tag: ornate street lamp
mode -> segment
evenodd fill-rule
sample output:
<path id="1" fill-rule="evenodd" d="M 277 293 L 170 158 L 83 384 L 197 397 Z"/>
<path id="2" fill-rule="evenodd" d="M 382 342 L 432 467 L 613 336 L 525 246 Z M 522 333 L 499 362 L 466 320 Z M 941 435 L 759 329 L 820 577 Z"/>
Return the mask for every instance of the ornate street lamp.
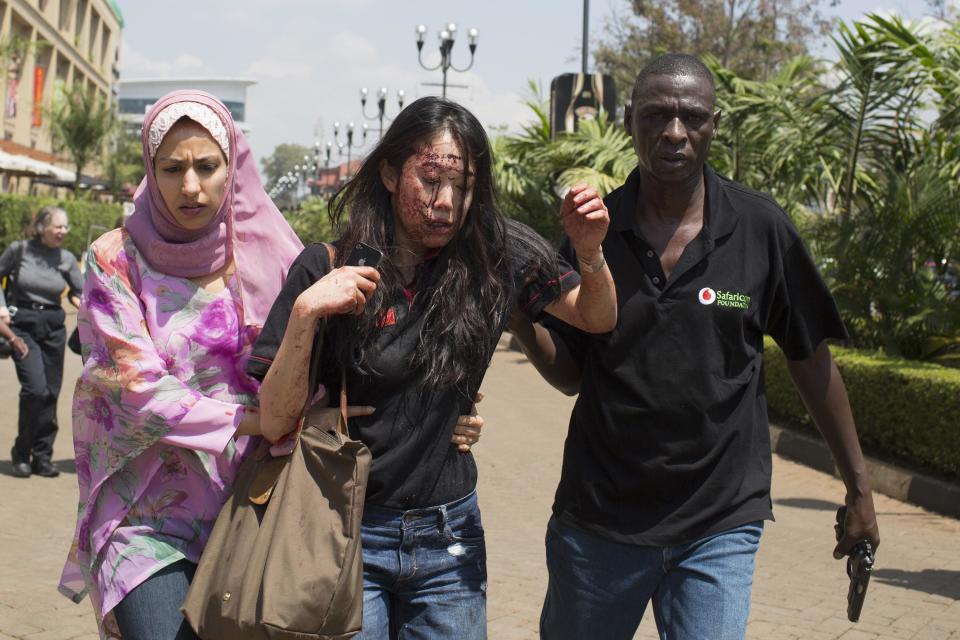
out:
<path id="1" fill-rule="evenodd" d="M 381 87 L 378 92 L 377 97 L 377 114 L 373 116 L 368 115 L 365 108 L 368 98 L 368 89 L 364 87 L 360 89 L 362 112 L 364 117 L 369 120 L 379 120 L 379 137 L 383 137 L 384 121 L 391 121 L 391 118 L 386 118 L 386 104 L 388 93 L 387 87 Z M 405 94 L 404 90 L 397 90 L 397 97 L 398 111 L 403 109 Z"/>
<path id="2" fill-rule="evenodd" d="M 334 135 L 334 140 L 336 140 L 341 156 L 346 148 L 347 162 L 347 172 L 346 179 L 350 180 L 352 150 L 361 148 L 365 144 L 368 130 L 368 126 L 365 122 L 361 127 L 362 131 L 362 138 L 360 142 L 356 144 L 354 142 L 355 125 L 352 121 L 347 123 L 346 132 L 346 143 L 339 142 L 339 138 L 340 122 L 335 122 L 333 127 Z"/>
<path id="3" fill-rule="evenodd" d="M 415 30 L 418 53 L 418 60 L 422 68 L 432 71 L 438 69 L 442 70 L 442 97 L 446 98 L 447 80 L 447 74 L 450 69 L 459 72 L 465 72 L 472 68 L 478 41 L 478 31 L 475 27 L 468 30 L 468 43 L 470 51 L 470 62 L 465 68 L 456 68 L 452 62 L 452 49 L 455 43 L 457 29 L 457 25 L 451 22 L 438 33 L 439 45 L 441 60 L 439 64 L 433 67 L 429 67 L 424 64 L 422 58 L 422 53 L 427 27 L 422 24 L 418 25 Z"/>
<path id="4" fill-rule="evenodd" d="M 331 154 L 333 143 L 328 140 L 323 147 L 320 142 L 315 140 L 314 147 L 314 164 L 316 167 L 316 177 L 319 178 L 319 171 L 321 167 L 329 168 Z M 323 156 L 323 160 L 321 162 L 321 156 Z"/>

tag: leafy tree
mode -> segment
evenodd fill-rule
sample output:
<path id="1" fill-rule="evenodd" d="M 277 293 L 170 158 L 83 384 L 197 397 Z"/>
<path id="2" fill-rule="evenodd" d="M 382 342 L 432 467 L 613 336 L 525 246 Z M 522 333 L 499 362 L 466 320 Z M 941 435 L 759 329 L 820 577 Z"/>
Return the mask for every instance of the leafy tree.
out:
<path id="1" fill-rule="evenodd" d="M 114 197 L 118 198 L 125 185 L 137 185 L 142 180 L 144 173 L 142 155 L 142 145 L 139 136 L 117 122 L 108 136 L 103 162 L 104 176 Z"/>
<path id="2" fill-rule="evenodd" d="M 493 141 L 494 178 L 504 212 L 509 216 L 526 223 L 548 238 L 555 239 L 559 238 L 559 225 L 555 218 L 559 202 L 553 181 L 552 169 L 542 162 L 552 146 L 548 107 L 540 86 L 534 81 L 529 82 L 530 96 L 525 100 L 533 115 L 533 120 L 523 126 L 520 134 L 512 136 L 497 136 Z"/>
<path id="3" fill-rule="evenodd" d="M 0 62 L 14 77 L 19 78 L 24 61 L 31 52 L 37 55 L 50 48 L 50 44 L 40 40 L 32 40 L 12 31 L 6 38 L 0 39 Z"/>
<path id="4" fill-rule="evenodd" d="M 959 79 L 954 72 L 960 59 L 960 35 L 956 27 L 931 35 L 894 19 L 870 16 L 861 22 L 840 26 L 834 39 L 839 59 L 830 67 L 800 57 L 786 64 L 767 82 L 749 80 L 709 59 L 718 81 L 718 102 L 725 115 L 710 161 L 736 180 L 774 194 L 795 220 L 805 227 L 856 346 L 882 349 L 888 353 L 914 358 L 937 358 L 944 362 L 960 351 L 960 301 L 948 286 L 950 265 L 956 265 L 960 246 L 960 194 L 955 177 L 960 166 L 957 150 Z"/>
<path id="5" fill-rule="evenodd" d="M 722 66 L 716 58 L 707 55 L 705 59 L 717 80 L 717 103 L 723 114 L 718 134 L 711 148 L 710 163 L 721 173 L 737 181 L 771 193 L 797 223 L 803 223 L 810 210 L 823 211 L 829 208 L 831 201 L 820 187 L 825 170 L 821 151 L 829 123 L 830 104 L 821 81 L 823 66 L 809 57 L 801 56 L 787 62 L 766 82 L 747 79 Z"/>
<path id="6" fill-rule="evenodd" d="M 307 156 L 312 160 L 314 156 L 313 150 L 305 146 L 287 143 L 282 143 L 276 147 L 271 155 L 261 159 L 262 169 L 265 180 L 265 185 L 268 190 L 275 186 L 280 177 L 294 171 L 294 167 L 304 163 L 303 156 Z"/>
<path id="7" fill-rule="evenodd" d="M 576 132 L 565 133 L 552 141 L 547 103 L 538 84 L 530 82 L 530 97 L 525 101 L 535 117 L 532 122 L 524 126 L 520 135 L 496 137 L 493 144 L 495 178 L 501 201 L 506 214 L 528 224 L 548 239 L 558 240 L 561 232 L 558 215 L 561 193 L 574 184 L 585 181 L 594 186 L 604 195 L 620 185 L 635 165 L 631 141 L 622 128 L 606 119 L 582 122 Z"/>
<path id="8" fill-rule="evenodd" d="M 703 56 L 717 78 L 718 105 L 724 114 L 709 160 L 718 171 L 760 191 L 771 193 L 802 229 L 839 305 L 855 347 L 880 349 L 891 354 L 960 366 L 960 105 L 960 22 L 935 31 L 874 15 L 838 29 L 834 41 L 839 58 L 831 65 L 802 55 L 783 62 L 768 78 L 758 79 L 737 72 L 713 56 Z M 520 134 L 495 140 L 497 183 L 509 213 L 526 220 L 548 235 L 552 229 L 541 221 L 555 220 L 558 188 L 584 176 L 601 187 L 618 184 L 636 162 L 629 141 L 621 129 L 600 121 L 551 142 L 542 104 L 535 99 L 530 102 L 536 117 Z"/>
<path id="9" fill-rule="evenodd" d="M 637 73 L 649 59 L 662 53 L 677 52 L 714 56 L 723 66 L 748 79 L 767 79 L 780 64 L 796 56 L 808 53 L 808 44 L 828 31 L 831 25 L 818 10 L 824 0 L 630 0 L 628 8 L 614 15 L 605 25 L 605 37 L 593 52 L 599 71 L 613 75 L 621 96 L 629 96 Z"/>
<path id="10" fill-rule="evenodd" d="M 60 96 L 54 101 L 50 119 L 52 132 L 55 144 L 59 150 L 67 150 L 74 162 L 76 173 L 74 185 L 74 196 L 78 198 L 82 170 L 92 158 L 97 157 L 107 136 L 113 126 L 114 119 L 112 107 L 95 92 L 78 85 L 70 89 L 64 89 Z"/>
<path id="11" fill-rule="evenodd" d="M 942 20 L 949 20 L 957 18 L 958 10 L 957 6 L 948 0 L 926 0 L 926 4 L 932 16 Z"/>
<path id="12" fill-rule="evenodd" d="M 873 15 L 849 28 L 844 26 L 835 40 L 841 57 L 835 68 L 840 83 L 828 94 L 835 113 L 829 124 L 827 156 L 835 158 L 830 187 L 836 194 L 835 216 L 826 219 L 819 230 L 827 251 L 836 258 L 826 273 L 835 279 L 838 301 L 857 342 L 883 348 L 889 353 L 917 358 L 929 355 L 928 343 L 937 336 L 952 336 L 959 353 L 960 300 L 944 286 L 944 268 L 960 259 L 960 192 L 955 179 L 957 126 L 955 97 L 960 87 L 955 71 L 956 43 L 960 34 L 956 24 L 942 36 L 925 34 L 895 18 L 887 19 Z M 930 108 L 939 115 L 928 126 Z"/>

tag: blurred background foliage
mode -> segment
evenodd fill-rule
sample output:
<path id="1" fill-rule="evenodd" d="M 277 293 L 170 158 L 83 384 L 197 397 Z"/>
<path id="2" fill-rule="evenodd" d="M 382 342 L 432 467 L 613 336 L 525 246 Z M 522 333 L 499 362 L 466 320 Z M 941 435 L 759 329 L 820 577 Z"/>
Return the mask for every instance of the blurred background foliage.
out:
<path id="1" fill-rule="evenodd" d="M 859 23 L 837 25 L 832 39 L 838 58 L 830 63 L 803 54 L 787 59 L 764 75 L 752 70 L 738 71 L 708 52 L 703 57 L 717 78 L 718 106 L 724 113 L 709 161 L 722 175 L 774 196 L 801 229 L 835 295 L 851 335 L 851 345 L 909 358 L 960 365 L 960 68 L 960 22 L 914 24 L 872 14 Z M 563 188 L 584 179 L 606 193 L 621 184 L 636 164 L 630 140 L 619 123 L 602 120 L 584 123 L 578 132 L 551 137 L 544 93 L 532 83 L 528 102 L 533 117 L 517 134 L 499 136 L 494 140 L 496 177 L 505 211 L 556 241 L 559 235 L 556 213 Z"/>

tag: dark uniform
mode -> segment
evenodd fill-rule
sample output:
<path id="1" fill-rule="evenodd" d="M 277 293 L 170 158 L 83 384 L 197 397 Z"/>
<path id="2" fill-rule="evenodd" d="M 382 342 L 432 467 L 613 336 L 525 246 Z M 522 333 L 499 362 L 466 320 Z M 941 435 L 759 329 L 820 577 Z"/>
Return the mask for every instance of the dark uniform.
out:
<path id="1" fill-rule="evenodd" d="M 600 336 L 584 334 L 550 318 L 547 324 L 582 364 L 581 391 L 570 420 L 561 478 L 553 507 L 555 522 L 617 543 L 662 547 L 688 544 L 725 531 L 772 518 L 770 494 L 771 454 L 762 362 L 763 334 L 772 336 L 790 359 L 808 359 L 825 338 L 846 339 L 846 333 L 834 302 L 792 222 L 773 199 L 719 176 L 705 167 L 705 218 L 701 232 L 687 245 L 668 279 L 663 272 L 659 256 L 644 240 L 636 224 L 639 172 L 635 170 L 623 186 L 606 197 L 612 223 L 602 247 L 616 284 L 620 318 L 614 332 Z M 577 264 L 568 242 L 562 251 L 572 264 Z"/>
<path id="2" fill-rule="evenodd" d="M 19 408 L 18 435 L 11 453 L 14 464 L 32 462 L 33 472 L 48 470 L 58 427 L 56 409 L 62 380 L 66 337 L 64 325 L 65 313 L 62 307 L 62 292 L 68 288 L 70 296 L 81 296 L 82 280 L 76 258 L 68 250 L 46 246 L 37 239 L 14 242 L 0 256 L 0 276 L 8 277 L 16 272 L 17 280 L 9 291 L 12 299 L 0 301 L 18 308 L 10 328 L 27 343 L 30 353 L 24 358 L 15 360 L 17 374 L 21 385 Z M 21 254 L 23 258 L 18 266 L 17 259 Z"/>

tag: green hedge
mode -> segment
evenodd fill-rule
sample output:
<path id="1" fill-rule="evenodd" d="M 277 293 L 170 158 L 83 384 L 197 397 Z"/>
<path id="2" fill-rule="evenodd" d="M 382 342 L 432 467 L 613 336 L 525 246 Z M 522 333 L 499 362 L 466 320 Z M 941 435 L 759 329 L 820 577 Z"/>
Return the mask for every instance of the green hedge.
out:
<path id="1" fill-rule="evenodd" d="M 98 225 L 112 230 L 123 213 L 120 204 L 94 202 L 83 200 L 59 200 L 48 198 L 0 194 L 0 250 L 13 241 L 24 237 L 23 231 L 39 208 L 46 205 L 56 205 L 61 207 L 67 212 L 71 229 L 65 240 L 64 247 L 79 257 L 85 247 L 90 225 Z M 94 230 L 91 240 L 102 234 L 104 230 Z"/>
<path id="2" fill-rule="evenodd" d="M 310 197 L 303 201 L 299 209 L 295 211 L 284 211 L 283 214 L 304 245 L 316 242 L 328 242 L 336 239 L 333 228 L 328 216 L 327 202 L 320 197 Z"/>
<path id="3" fill-rule="evenodd" d="M 960 479 L 960 370 L 920 362 L 873 355 L 851 349 L 833 347 L 831 351 L 845 382 L 861 441 L 866 448 L 879 456 L 955 480 Z M 773 419 L 809 429 L 815 428 L 789 376 L 784 355 L 771 339 L 765 341 L 765 377 L 769 410 Z"/>

